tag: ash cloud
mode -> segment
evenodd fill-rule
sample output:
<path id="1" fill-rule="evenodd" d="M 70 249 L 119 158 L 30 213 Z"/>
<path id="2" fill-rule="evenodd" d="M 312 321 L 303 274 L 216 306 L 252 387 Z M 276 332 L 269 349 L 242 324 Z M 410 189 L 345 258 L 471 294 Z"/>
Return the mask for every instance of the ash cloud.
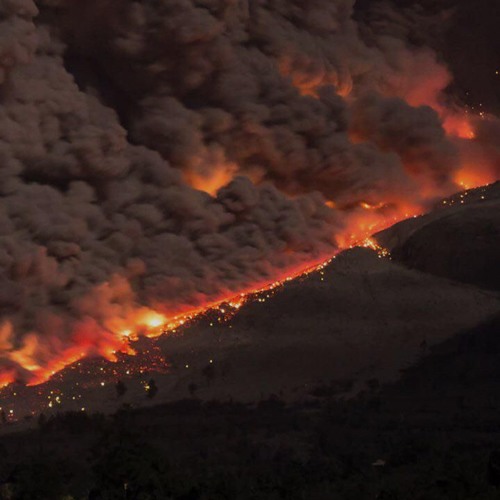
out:
<path id="1" fill-rule="evenodd" d="M 212 184 L 213 180 L 235 171 L 247 175 L 255 182 L 269 181 L 288 194 L 295 195 L 317 190 L 327 198 L 343 205 L 366 201 L 375 202 L 374 191 L 381 200 L 415 191 L 418 182 L 403 158 L 368 141 L 354 145 L 349 136 L 352 102 L 368 92 L 378 92 L 382 98 L 402 97 L 409 105 L 399 110 L 403 120 L 411 122 L 414 106 L 434 104 L 437 94 L 450 82 L 450 76 L 431 50 L 411 45 L 404 29 L 399 32 L 393 25 L 405 26 L 405 16 L 381 26 L 360 28 L 352 19 L 354 1 L 198 1 L 184 0 L 145 3 L 115 0 L 111 2 L 58 2 L 58 8 L 51 11 L 63 37 L 71 44 L 73 57 L 92 60 L 106 76 L 103 93 L 123 95 L 121 109 L 132 142 L 142 144 L 158 152 L 184 173 L 184 178 L 197 188 Z M 420 114 L 418 128 L 429 127 L 430 148 L 443 149 L 439 129 L 436 145 L 432 144 L 437 118 L 428 112 Z M 443 179 L 449 176 L 454 154 L 450 147 L 449 156 L 442 167 Z M 386 9 L 388 19 L 393 11 Z"/>
<path id="2" fill-rule="evenodd" d="M 4 0 L 0 8 L 0 187 L 3 209 L 0 215 L 0 309 L 4 323 L 0 334 L 3 364 L 23 376 L 36 373 L 60 359 L 87 353 L 106 353 L 119 345 L 115 334 L 140 310 L 155 310 L 169 316 L 273 280 L 335 251 L 335 236 L 343 228 L 344 212 L 363 203 L 396 205 L 410 197 L 419 205 L 452 189 L 459 148 L 445 136 L 439 116 L 439 93 L 449 83 L 449 74 L 430 50 L 411 44 L 402 30 L 362 26 L 352 19 L 354 1 L 316 1 L 177 0 L 138 2 L 123 0 Z M 328 199 L 342 210 L 332 210 L 324 204 Z"/>

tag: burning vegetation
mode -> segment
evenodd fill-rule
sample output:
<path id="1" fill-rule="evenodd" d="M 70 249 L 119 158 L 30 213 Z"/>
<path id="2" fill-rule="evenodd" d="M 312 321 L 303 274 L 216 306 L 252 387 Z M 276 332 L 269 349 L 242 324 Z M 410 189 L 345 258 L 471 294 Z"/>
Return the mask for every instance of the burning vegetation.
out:
<path id="1" fill-rule="evenodd" d="M 338 250 L 363 242 L 374 249 L 373 233 L 397 221 L 420 214 L 445 195 L 497 180 L 499 172 L 498 119 L 482 111 L 476 114 L 455 104 L 445 92 L 452 78 L 435 52 L 412 39 L 409 19 L 395 16 L 389 5 L 378 6 L 378 23 L 354 19 L 354 0 L 240 2 L 171 0 L 165 2 L 42 0 L 8 0 L 0 8 L 0 194 L 4 208 L 0 214 L 0 384 L 5 385 L 15 380 L 36 384 L 89 355 L 117 361 L 121 353 L 134 354 L 132 342 L 140 336 L 152 337 L 176 330 L 209 309 L 236 311 L 249 297 L 325 264 Z"/>

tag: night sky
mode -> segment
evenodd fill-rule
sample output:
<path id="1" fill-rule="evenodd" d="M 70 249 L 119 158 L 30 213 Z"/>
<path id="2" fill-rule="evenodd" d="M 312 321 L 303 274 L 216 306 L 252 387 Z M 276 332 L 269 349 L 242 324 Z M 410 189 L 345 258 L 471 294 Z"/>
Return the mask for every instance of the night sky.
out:
<path id="1" fill-rule="evenodd" d="M 477 106 L 481 103 L 491 112 L 498 113 L 500 106 L 500 77 L 496 72 L 500 63 L 500 38 L 497 33 L 500 22 L 500 5 L 494 0 L 479 0 L 472 2 L 465 0 L 400 0 L 392 2 L 395 9 L 416 8 L 422 12 L 435 15 L 438 19 L 433 28 L 426 33 L 420 24 L 414 27 L 416 37 L 423 36 L 426 40 L 440 55 L 450 68 L 455 80 L 449 91 L 470 106 Z M 355 8 L 357 16 L 364 17 L 376 3 L 376 0 L 357 0 Z M 447 12 L 443 17 L 441 12 Z"/>
<path id="2" fill-rule="evenodd" d="M 457 87 L 470 94 L 469 104 L 477 106 L 482 103 L 489 111 L 497 114 L 500 110 L 500 37 L 497 32 L 500 24 L 500 4 L 492 0 L 480 0 L 476 2 L 460 2 L 460 6 L 456 15 L 456 20 L 449 32 L 444 51 L 445 56 L 449 63 L 456 80 Z"/>

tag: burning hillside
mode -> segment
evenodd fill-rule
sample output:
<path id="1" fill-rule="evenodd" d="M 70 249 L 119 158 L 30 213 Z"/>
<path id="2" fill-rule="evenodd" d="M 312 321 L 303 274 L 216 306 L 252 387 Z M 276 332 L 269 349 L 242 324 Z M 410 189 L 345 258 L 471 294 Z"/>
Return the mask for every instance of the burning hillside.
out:
<path id="1" fill-rule="evenodd" d="M 8 422 L 22 422 L 42 413 L 48 414 L 63 411 L 113 412 L 125 403 L 134 407 L 193 397 L 208 400 L 227 400 L 253 402 L 277 393 L 287 401 L 304 401 L 322 387 L 344 397 L 365 389 L 367 381 L 376 379 L 381 383 L 392 379 L 439 344 L 487 320 L 499 312 L 500 304 L 498 293 L 403 267 L 372 239 L 365 242 L 368 248 L 357 248 L 342 252 L 327 264 L 314 269 L 310 273 L 218 306 L 171 326 L 168 335 L 152 339 L 141 337 L 132 343 L 136 356 L 117 353 L 114 363 L 101 358 L 80 360 L 68 366 L 45 383 L 37 386 L 11 385 L 0 392 L 0 410 L 5 412 Z M 452 249 L 465 270 L 483 261 L 490 271 L 490 278 L 494 278 L 496 261 L 491 258 L 496 242 L 478 246 L 468 233 L 471 219 L 481 228 L 497 218 L 495 210 L 478 210 L 498 204 L 498 185 L 456 196 L 427 216 L 409 220 L 376 237 L 389 243 L 397 236 L 402 247 L 411 249 L 410 254 L 419 261 L 429 262 L 429 252 L 435 252 L 435 262 L 439 263 Z M 154 400 L 147 397 L 148 382 L 155 379 L 159 391 Z M 463 221 L 465 226 L 447 225 L 449 218 Z M 116 385 L 118 381 L 128 390 L 119 394 Z M 446 265 L 435 274 L 444 274 Z M 448 247 L 448 241 L 455 242 L 455 247 Z"/>
<path id="2" fill-rule="evenodd" d="M 411 10 L 397 15 L 389 6 L 376 3 L 377 22 L 354 20 L 354 0 L 279 1 L 172 0 L 146 3 L 129 0 L 4 0 L 0 6 L 0 193 L 3 209 L 0 215 L 0 334 L 2 383 L 14 380 L 36 383 L 85 356 L 98 354 L 112 360 L 120 350 L 132 353 L 129 339 L 174 329 L 212 306 L 228 301 L 237 307 L 247 294 L 295 276 L 326 261 L 339 250 L 396 221 L 426 210 L 439 197 L 453 193 L 461 185 L 478 185 L 497 179 L 500 153 L 496 139 L 500 121 L 486 114 L 472 115 L 453 103 L 445 91 L 452 77 L 433 51 L 410 37 Z"/>

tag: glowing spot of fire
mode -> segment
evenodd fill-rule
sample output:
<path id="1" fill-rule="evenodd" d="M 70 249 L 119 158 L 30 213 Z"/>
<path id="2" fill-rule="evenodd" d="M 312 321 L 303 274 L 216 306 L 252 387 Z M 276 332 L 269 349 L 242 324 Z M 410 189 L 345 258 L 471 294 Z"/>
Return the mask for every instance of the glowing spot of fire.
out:
<path id="1" fill-rule="evenodd" d="M 384 204 L 382 203 L 375 204 L 371 204 L 366 202 L 362 202 L 361 201 L 360 206 L 366 210 L 377 210 L 381 208 L 383 208 Z"/>
<path id="2" fill-rule="evenodd" d="M 156 328 L 160 327 L 164 323 L 164 319 L 159 315 L 155 315 L 153 312 L 150 317 L 146 320 L 147 326 L 151 328 Z"/>
<path id="3" fill-rule="evenodd" d="M 470 118 L 464 114 L 451 114 L 443 117 L 443 125 L 445 130 L 448 135 L 460 138 L 462 139 L 471 140 L 475 139 L 476 134 L 471 121 Z"/>
<path id="4" fill-rule="evenodd" d="M 185 179 L 187 183 L 196 189 L 203 191 L 213 196 L 215 196 L 218 190 L 229 183 L 234 177 L 238 169 L 236 165 L 232 163 L 222 163 L 205 173 L 194 173 L 192 172 L 185 174 Z"/>
<path id="5" fill-rule="evenodd" d="M 361 244 L 360 246 L 371 249 L 372 250 L 376 252 L 380 258 L 385 257 L 390 257 L 390 253 L 388 249 L 385 248 L 378 244 L 378 243 L 375 239 L 371 238 L 366 238 Z"/>
<path id="6" fill-rule="evenodd" d="M 221 294 L 219 300 L 204 304 L 197 308 L 177 311 L 176 315 L 170 317 L 148 308 L 141 308 L 122 311 L 116 317 L 106 320 L 104 325 L 91 324 L 86 326 L 81 334 L 77 332 L 76 336 L 79 340 L 76 346 L 59 353 L 47 366 L 41 367 L 37 362 L 39 350 L 47 348 L 38 344 L 38 337 L 33 334 L 25 335 L 23 345 L 19 348 L 13 351 L 10 342 L 12 335 L 12 325 L 5 323 L 0 327 L 0 344 L 9 355 L 10 360 L 18 364 L 32 376 L 27 385 L 40 384 L 69 365 L 77 362 L 87 355 L 97 353 L 109 360 L 116 361 L 120 352 L 132 355 L 136 354 L 129 342 L 136 340 L 140 334 L 153 337 L 172 332 L 210 310 L 224 316 L 211 322 L 210 326 L 220 325 L 229 319 L 248 301 L 253 300 L 264 302 L 272 295 L 272 291 L 293 279 L 323 269 L 332 259 L 325 256 L 315 262 L 300 266 L 287 272 L 271 283 L 256 283 L 247 290 L 240 291 L 235 295 L 231 293 Z M 405 200 L 398 200 L 395 204 L 363 202 L 353 208 L 346 218 L 345 230 L 336 235 L 336 240 L 340 250 L 357 246 L 364 246 L 377 252 L 380 257 L 389 257 L 389 252 L 380 246 L 371 236 L 376 232 L 385 228 L 407 217 L 413 217 L 422 212 L 422 207 L 409 205 Z M 468 167 L 458 172 L 455 180 L 457 184 L 468 188 L 486 184 L 475 168 Z M 0 387 L 8 385 L 16 379 L 17 369 L 0 371 Z M 329 206 L 335 206 L 333 202 Z"/>
<path id="7" fill-rule="evenodd" d="M 6 387 L 8 385 L 14 382 L 15 380 L 15 374 L 13 371 L 9 370 L 0 374 L 0 388 Z"/>
<path id="8" fill-rule="evenodd" d="M 465 189 L 471 189 L 480 186 L 489 184 L 495 181 L 494 175 L 490 172 L 486 170 L 480 170 L 473 167 L 475 166 L 465 166 L 455 174 L 454 179 L 455 183 Z"/>

